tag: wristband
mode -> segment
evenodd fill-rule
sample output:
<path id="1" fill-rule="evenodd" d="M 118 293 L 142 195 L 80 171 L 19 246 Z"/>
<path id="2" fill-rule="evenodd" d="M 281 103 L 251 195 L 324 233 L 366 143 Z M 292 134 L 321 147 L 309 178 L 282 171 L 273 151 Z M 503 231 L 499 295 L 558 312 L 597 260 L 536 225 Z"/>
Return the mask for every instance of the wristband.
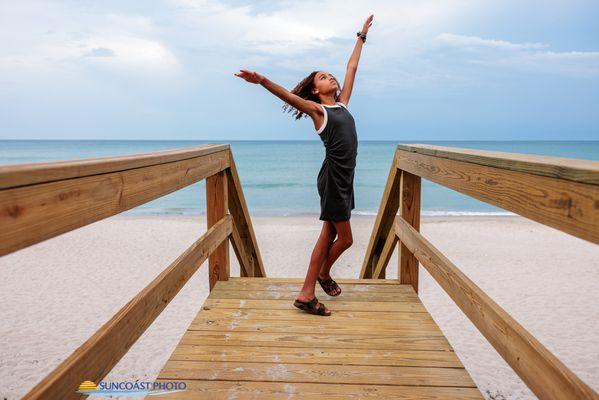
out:
<path id="1" fill-rule="evenodd" d="M 365 43 L 366 39 L 366 34 L 361 32 L 357 32 L 357 37 L 360 37 L 361 38 L 363 43 Z"/>

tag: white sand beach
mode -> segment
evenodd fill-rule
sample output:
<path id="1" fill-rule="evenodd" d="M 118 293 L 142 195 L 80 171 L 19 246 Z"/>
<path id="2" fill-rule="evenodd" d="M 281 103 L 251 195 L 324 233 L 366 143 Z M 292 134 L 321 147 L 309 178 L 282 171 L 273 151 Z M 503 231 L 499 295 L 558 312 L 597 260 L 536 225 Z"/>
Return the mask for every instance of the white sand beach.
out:
<path id="1" fill-rule="evenodd" d="M 81 344 L 207 229 L 205 217 L 115 216 L 0 258 L 2 321 L 0 328 L 0 399 L 16 399 L 22 396 Z M 595 390 L 599 390 L 599 246 L 520 217 L 424 217 L 420 229 L 426 237 L 500 305 Z M 508 399 L 535 399 L 532 394 L 425 270 L 421 267 L 420 295 L 425 306 L 442 329 L 476 383 L 487 398 Z M 154 379 L 208 294 L 207 261 L 105 380 Z M 268 277 L 304 277 L 312 249 L 322 224 L 315 215 L 288 217 L 252 217 Z M 374 221 L 372 216 L 352 216 L 354 244 L 336 263 L 331 273 L 334 278 L 357 278 Z M 397 257 L 394 253 L 387 271 L 387 278 L 397 278 Z M 239 276 L 239 266 L 231 249 L 231 276 Z"/>

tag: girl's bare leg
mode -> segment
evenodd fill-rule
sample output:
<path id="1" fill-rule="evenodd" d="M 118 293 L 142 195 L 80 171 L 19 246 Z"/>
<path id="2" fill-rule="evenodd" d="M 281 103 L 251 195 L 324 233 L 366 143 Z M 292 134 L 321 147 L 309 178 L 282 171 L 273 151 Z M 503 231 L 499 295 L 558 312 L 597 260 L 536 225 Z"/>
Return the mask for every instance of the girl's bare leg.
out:
<path id="1" fill-rule="evenodd" d="M 353 240 L 350 222 L 349 220 L 345 221 L 333 222 L 337 235 L 337 239 L 334 241 L 329 250 L 326 258 L 319 272 L 318 278 L 322 279 L 326 279 L 330 277 L 330 271 L 334 263 L 341 254 L 353 244 Z"/>
<path id="2" fill-rule="evenodd" d="M 315 286 L 320 269 L 327 260 L 329 251 L 335 238 L 335 227 L 331 221 L 324 221 L 322 229 L 319 237 L 312 252 L 310 263 L 303 286 L 297 298 L 301 301 L 309 301 L 313 299 L 315 295 Z M 325 308 L 325 313 L 328 313 L 328 308 Z M 315 307 L 319 307 L 318 302 Z"/>

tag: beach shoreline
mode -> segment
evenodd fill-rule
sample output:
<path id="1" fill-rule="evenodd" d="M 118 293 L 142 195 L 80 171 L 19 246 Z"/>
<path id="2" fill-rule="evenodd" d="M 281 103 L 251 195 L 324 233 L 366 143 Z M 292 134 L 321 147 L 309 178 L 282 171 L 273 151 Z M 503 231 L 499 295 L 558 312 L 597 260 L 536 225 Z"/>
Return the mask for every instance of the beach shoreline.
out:
<path id="1" fill-rule="evenodd" d="M 3 345 L 0 350 L 0 398 L 15 399 L 21 397 L 89 337 L 206 231 L 206 215 L 121 215 L 99 221 L 0 258 L 0 268 L 4 273 L 0 293 L 5 323 L 0 328 Z M 502 307 L 591 387 L 599 391 L 599 293 L 596 287 L 599 277 L 599 254 L 596 245 L 519 216 L 421 216 L 421 233 Z M 443 332 L 483 393 L 488 398 L 501 394 L 507 399 L 535 399 L 532 394 L 426 271 L 421 266 L 419 293 L 423 303 Z M 207 261 L 106 378 L 105 381 L 154 379 L 208 295 Z M 317 214 L 305 216 L 250 216 L 268 277 L 304 278 L 312 249 L 322 226 Z M 330 273 L 336 278 L 357 278 L 376 216 L 352 215 L 353 246 L 340 256 Z M 389 261 L 386 278 L 397 278 L 397 254 L 396 250 Z M 239 265 L 231 248 L 231 276 L 239 276 Z"/>

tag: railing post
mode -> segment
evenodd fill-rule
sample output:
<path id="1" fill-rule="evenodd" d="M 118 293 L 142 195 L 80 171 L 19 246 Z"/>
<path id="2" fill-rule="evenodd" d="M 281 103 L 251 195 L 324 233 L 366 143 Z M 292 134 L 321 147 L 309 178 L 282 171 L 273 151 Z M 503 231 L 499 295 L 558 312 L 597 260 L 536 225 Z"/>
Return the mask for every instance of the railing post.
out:
<path id="1" fill-rule="evenodd" d="M 221 171 L 206 178 L 207 223 L 208 230 L 227 214 L 228 206 L 227 181 L 225 171 Z M 230 273 L 229 252 L 229 240 L 227 237 L 209 257 L 209 287 L 211 291 L 218 280 L 227 281 Z"/>
<path id="2" fill-rule="evenodd" d="M 421 177 L 402 170 L 401 171 L 400 191 L 399 196 L 400 200 L 399 215 L 413 227 L 418 232 L 420 228 L 421 188 Z M 418 282 L 419 262 L 411 251 L 400 241 L 400 246 L 398 250 L 398 277 L 401 284 L 411 284 L 415 292 L 418 293 Z"/>

